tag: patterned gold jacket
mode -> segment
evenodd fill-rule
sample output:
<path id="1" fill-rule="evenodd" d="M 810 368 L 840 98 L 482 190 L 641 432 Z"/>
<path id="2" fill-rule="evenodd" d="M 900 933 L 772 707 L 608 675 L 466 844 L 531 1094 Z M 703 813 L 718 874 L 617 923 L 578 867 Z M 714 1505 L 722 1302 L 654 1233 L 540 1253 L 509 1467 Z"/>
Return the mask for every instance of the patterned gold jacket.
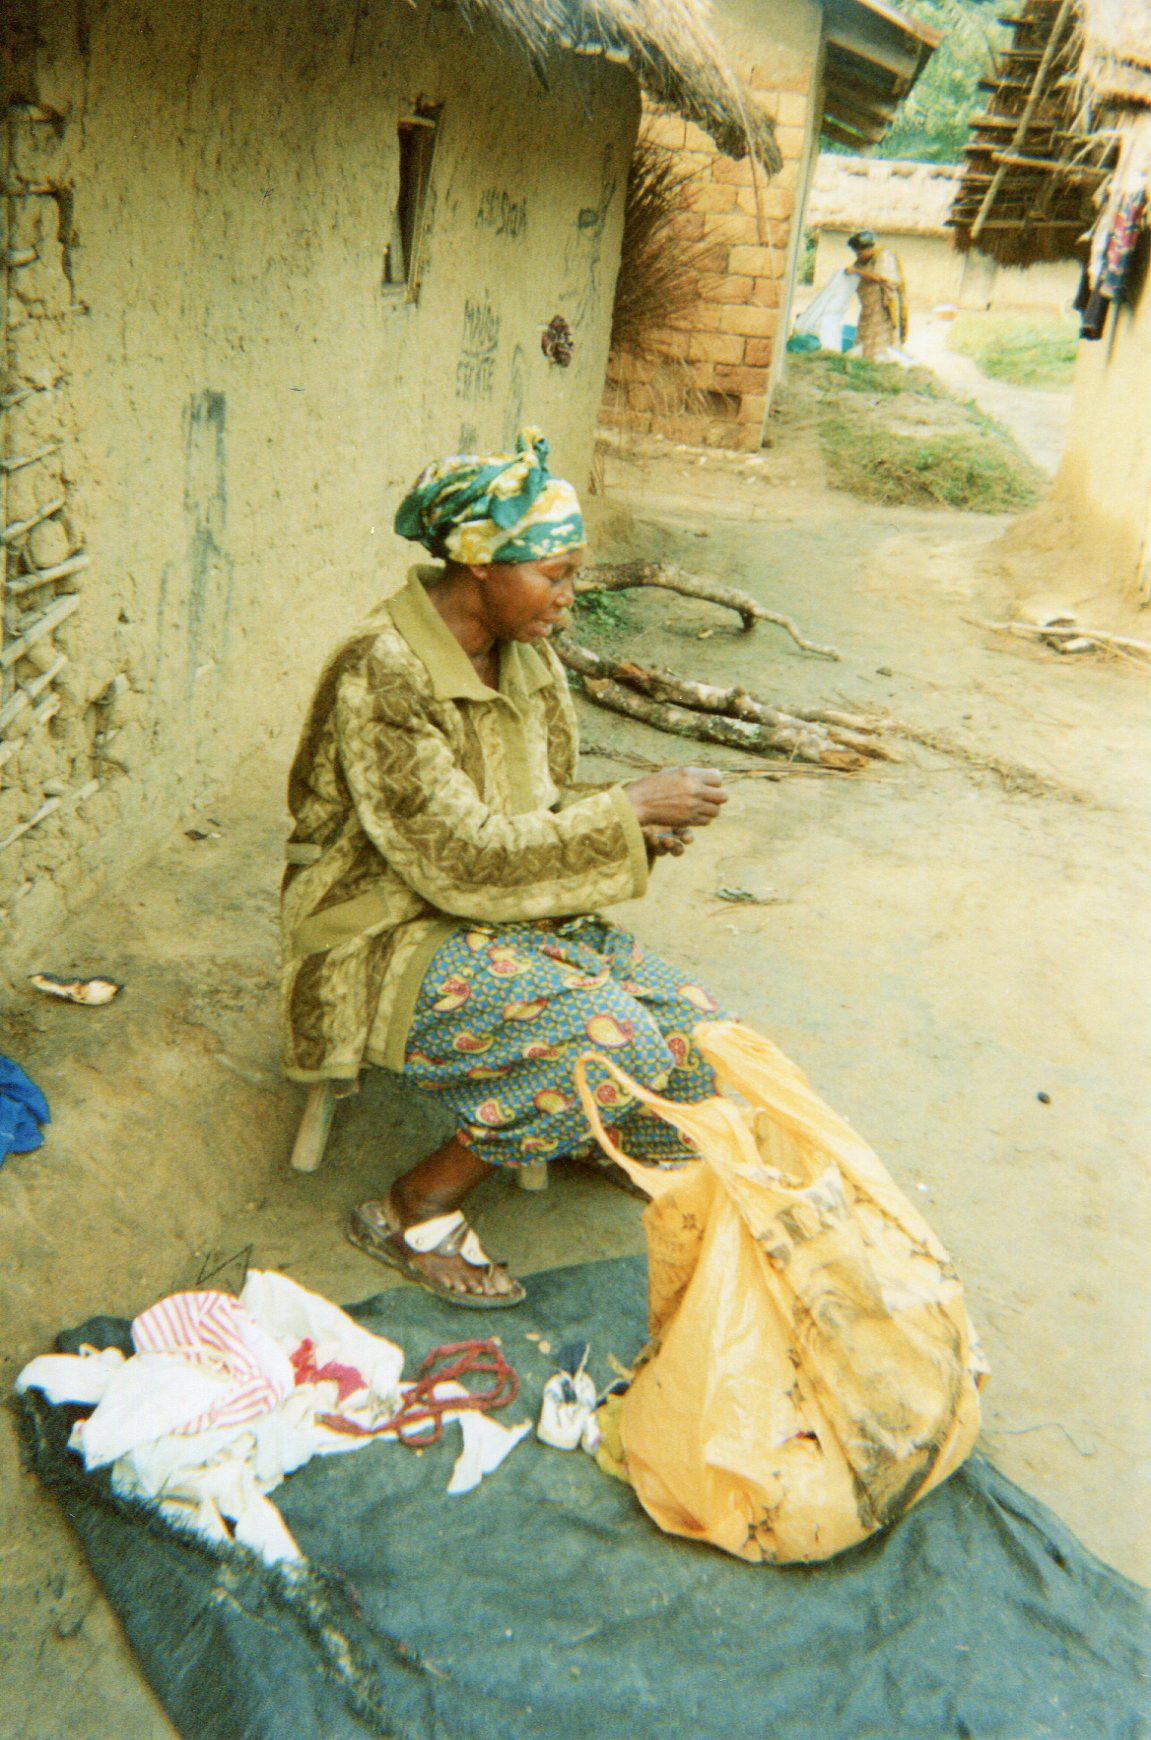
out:
<path id="1" fill-rule="evenodd" d="M 563 669 L 549 646 L 503 645 L 498 693 L 486 687 L 430 600 L 423 583 L 440 570 L 416 568 L 401 591 L 383 603 L 336 653 L 321 675 L 290 774 L 289 805 L 295 825 L 287 847 L 282 906 L 284 1067 L 291 1077 L 304 1081 L 354 1078 L 365 1063 L 400 1068 L 419 987 L 434 950 L 460 921 L 502 922 L 577 915 L 644 893 L 647 855 L 635 813 L 619 786 L 567 803 L 563 793 L 574 776 L 578 750 L 576 721 Z"/>

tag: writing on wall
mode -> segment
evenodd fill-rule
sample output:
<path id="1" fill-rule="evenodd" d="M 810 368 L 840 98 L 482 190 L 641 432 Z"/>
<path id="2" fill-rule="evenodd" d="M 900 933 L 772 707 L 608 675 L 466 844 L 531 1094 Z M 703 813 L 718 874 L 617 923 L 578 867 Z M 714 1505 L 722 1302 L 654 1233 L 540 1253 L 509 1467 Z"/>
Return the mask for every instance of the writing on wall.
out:
<path id="1" fill-rule="evenodd" d="M 490 399 L 493 395 L 495 370 L 500 334 L 500 317 L 485 297 L 481 300 L 466 299 L 464 310 L 463 328 L 456 371 L 456 398 L 471 402 Z"/>
<path id="2" fill-rule="evenodd" d="M 608 145 L 604 150 L 600 167 L 600 185 L 596 205 L 581 207 L 565 250 L 564 267 L 565 281 L 562 293 L 565 305 L 571 309 L 570 324 L 578 330 L 596 316 L 601 299 L 602 252 L 607 219 L 620 184 L 614 166 L 612 146 Z"/>
<path id="3" fill-rule="evenodd" d="M 493 230 L 496 235 L 516 239 L 523 235 L 527 226 L 527 199 L 514 199 L 505 189 L 489 188 L 481 195 L 476 218 L 476 228 Z"/>

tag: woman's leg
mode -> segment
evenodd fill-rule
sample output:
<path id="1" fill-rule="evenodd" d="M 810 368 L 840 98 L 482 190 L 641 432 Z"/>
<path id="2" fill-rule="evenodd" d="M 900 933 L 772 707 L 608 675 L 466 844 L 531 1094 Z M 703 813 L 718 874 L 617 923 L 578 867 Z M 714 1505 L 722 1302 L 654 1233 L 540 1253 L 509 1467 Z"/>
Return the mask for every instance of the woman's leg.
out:
<path id="1" fill-rule="evenodd" d="M 719 1011 L 707 991 L 645 951 L 629 934 L 601 920 L 590 918 L 551 926 L 523 924 L 458 933 L 436 956 L 428 971 L 410 1034 L 405 1074 L 417 1085 L 435 1094 L 455 1118 L 461 1143 L 498 1166 L 561 1158 L 584 1149 L 592 1138 L 575 1089 L 573 1070 L 578 1058 L 589 1050 L 605 1054 L 642 1085 L 688 1102 L 715 1092 L 713 1075 L 690 1038 L 696 1022 Z M 678 1133 L 658 1119 L 639 1113 L 633 1099 L 602 1071 L 592 1072 L 593 1092 L 608 1123 L 636 1129 L 645 1161 L 681 1160 L 688 1154 Z"/>
<path id="2" fill-rule="evenodd" d="M 694 1042 L 694 1028 L 701 1020 L 723 1020 L 731 1018 L 706 988 L 641 945 L 631 934 L 605 920 L 596 920 L 595 948 L 610 966 L 614 980 L 634 999 L 657 1030 L 670 1056 L 670 1067 L 663 1081 L 649 1080 L 637 1072 L 637 1078 L 673 1102 L 694 1103 L 713 1096 L 717 1090 L 715 1075 Z M 618 1138 L 632 1159 L 659 1165 L 682 1160 L 687 1152 L 686 1140 L 675 1128 L 642 1106 L 635 1106 L 619 1123 Z"/>
<path id="3" fill-rule="evenodd" d="M 460 1208 L 469 1193 L 496 1169 L 478 1157 L 475 1150 L 454 1137 L 394 1181 L 385 1199 L 361 1203 L 357 1216 L 384 1234 L 403 1230 L 449 1214 Z M 486 1297 L 508 1296 L 517 1286 L 501 1264 L 484 1268 L 468 1263 L 462 1255 L 438 1255 L 433 1252 L 421 1253 L 408 1249 L 408 1260 L 437 1284 L 462 1294 Z"/>
<path id="4" fill-rule="evenodd" d="M 404 1074 L 417 1086 L 436 1095 L 457 1121 L 457 1135 L 398 1179 L 384 1202 L 364 1203 L 356 1213 L 382 1231 L 409 1228 L 456 1210 L 479 1182 L 500 1166 L 528 1164 L 577 1152 L 591 1140 L 571 1074 L 576 1060 L 587 1050 L 603 1050 L 631 1077 L 673 1099 L 696 1100 L 714 1092 L 714 1078 L 690 1040 L 692 1025 L 718 1008 L 707 992 L 642 949 L 629 934 L 595 919 L 553 927 L 529 925 L 460 929 L 437 953 L 427 971 L 409 1038 Z M 655 1162 L 685 1158 L 684 1142 L 670 1126 L 646 1114 L 601 1071 L 593 1090 L 608 1123 L 623 1126 L 624 1144 L 636 1157 Z M 426 1255 L 411 1259 L 432 1278 L 460 1293 L 494 1296 L 511 1292 L 516 1285 L 503 1269 L 480 1270 L 460 1258 Z"/>

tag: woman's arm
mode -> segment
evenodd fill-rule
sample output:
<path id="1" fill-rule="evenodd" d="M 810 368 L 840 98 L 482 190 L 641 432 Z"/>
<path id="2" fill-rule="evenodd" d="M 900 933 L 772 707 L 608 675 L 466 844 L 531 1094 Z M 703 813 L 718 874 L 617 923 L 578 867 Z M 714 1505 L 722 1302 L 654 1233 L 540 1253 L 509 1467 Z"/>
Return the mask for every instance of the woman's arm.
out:
<path id="1" fill-rule="evenodd" d="M 498 922 L 574 915 L 643 893 L 647 879 L 647 857 L 639 817 L 620 786 L 581 800 L 559 811 L 540 810 L 509 816 L 491 809 L 456 761 L 449 740 L 430 715 L 424 697 L 392 668 L 374 670 L 370 661 L 342 678 L 335 707 L 341 762 L 361 825 L 392 868 L 430 904 L 451 915 Z"/>

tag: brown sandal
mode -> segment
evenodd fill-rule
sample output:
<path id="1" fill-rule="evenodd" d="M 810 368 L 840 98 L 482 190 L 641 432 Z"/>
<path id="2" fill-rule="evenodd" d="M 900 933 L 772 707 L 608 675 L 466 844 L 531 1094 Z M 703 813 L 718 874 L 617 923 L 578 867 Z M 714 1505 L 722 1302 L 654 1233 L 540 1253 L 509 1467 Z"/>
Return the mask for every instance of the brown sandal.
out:
<path id="1" fill-rule="evenodd" d="M 460 1292 L 427 1273 L 414 1259 L 418 1256 L 459 1257 L 471 1267 L 485 1270 L 488 1276 L 507 1265 L 488 1256 L 463 1213 L 459 1210 L 404 1228 L 392 1223 L 386 1202 L 380 1205 L 365 1203 L 352 1210 L 347 1227 L 347 1237 L 352 1244 L 445 1301 L 465 1309 L 507 1309 L 522 1303 L 527 1294 L 519 1281 L 512 1280 L 512 1291 L 499 1294 L 473 1294 Z"/>

